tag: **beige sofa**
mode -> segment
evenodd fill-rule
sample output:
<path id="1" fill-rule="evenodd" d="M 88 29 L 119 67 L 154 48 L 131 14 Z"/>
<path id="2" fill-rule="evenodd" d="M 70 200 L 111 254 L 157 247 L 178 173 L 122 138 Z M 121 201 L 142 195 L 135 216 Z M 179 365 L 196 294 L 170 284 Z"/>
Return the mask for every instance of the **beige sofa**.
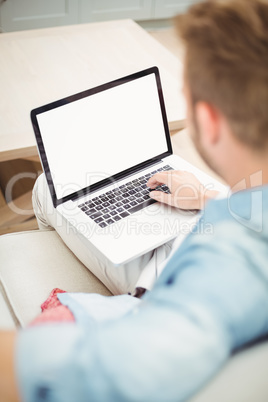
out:
<path id="1" fill-rule="evenodd" d="M 0 329 L 13 328 L 27 325 L 40 311 L 40 306 L 53 288 L 58 287 L 66 291 L 79 292 L 92 292 L 107 295 L 111 295 L 110 291 L 76 258 L 64 244 L 55 231 L 31 231 L 0 236 Z M 215 376 L 190 402 L 268 402 L 268 339 L 233 356 L 220 373 Z"/>

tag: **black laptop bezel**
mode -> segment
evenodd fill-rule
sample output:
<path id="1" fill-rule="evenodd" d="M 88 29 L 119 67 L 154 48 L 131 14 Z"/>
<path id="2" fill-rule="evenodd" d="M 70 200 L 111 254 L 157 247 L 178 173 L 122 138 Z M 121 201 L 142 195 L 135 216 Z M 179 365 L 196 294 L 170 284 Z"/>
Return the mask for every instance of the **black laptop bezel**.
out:
<path id="1" fill-rule="evenodd" d="M 170 155 L 173 153 L 172 148 L 168 124 L 162 87 L 158 68 L 155 66 L 138 72 L 112 81 L 67 97 L 61 99 L 32 110 L 30 115 L 40 157 L 43 168 L 47 181 L 52 199 L 53 204 L 55 208 L 59 205 L 69 200 L 74 200 L 100 189 L 133 173 L 153 164 Z M 112 88 L 123 84 L 146 76 L 154 73 L 156 79 L 158 94 L 161 110 L 167 145 L 168 150 L 167 151 L 148 160 L 123 171 L 84 188 L 79 191 L 73 193 L 59 199 L 57 197 L 43 141 L 38 123 L 37 116 L 40 114 L 78 100 Z"/>

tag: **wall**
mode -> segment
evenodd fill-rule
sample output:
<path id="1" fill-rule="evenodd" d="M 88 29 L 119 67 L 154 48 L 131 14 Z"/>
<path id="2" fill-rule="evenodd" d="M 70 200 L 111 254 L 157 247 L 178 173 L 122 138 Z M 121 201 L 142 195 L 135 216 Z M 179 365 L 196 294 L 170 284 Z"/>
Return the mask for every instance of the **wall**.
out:
<path id="1" fill-rule="evenodd" d="M 155 24 L 160 20 L 164 21 L 168 19 L 178 12 L 183 12 L 192 4 L 199 0 L 55 0 L 4 0 L 0 1 L 0 27 L 2 32 L 6 32 L 30 29 L 42 28 L 56 26 L 119 19 L 130 18 L 142 23 L 146 28 L 146 21 Z"/>

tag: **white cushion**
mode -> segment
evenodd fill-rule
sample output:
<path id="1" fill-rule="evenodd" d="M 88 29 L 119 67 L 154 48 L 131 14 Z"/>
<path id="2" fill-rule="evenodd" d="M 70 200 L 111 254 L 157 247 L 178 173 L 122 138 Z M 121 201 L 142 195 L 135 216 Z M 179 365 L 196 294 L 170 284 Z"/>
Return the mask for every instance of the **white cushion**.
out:
<path id="1" fill-rule="evenodd" d="M 12 308 L 13 312 L 21 326 L 25 326 L 41 312 L 40 307 L 47 297 L 52 289 L 57 287 L 70 292 L 79 292 L 98 293 L 106 295 L 111 295 L 108 289 L 83 265 L 65 245 L 55 231 L 38 231 L 23 232 L 0 236 L 0 281 Z"/>
<path id="2" fill-rule="evenodd" d="M 233 356 L 222 369 L 190 402 L 268 402 L 268 383 L 267 379 L 268 365 L 268 340 L 267 340 L 241 351 Z"/>

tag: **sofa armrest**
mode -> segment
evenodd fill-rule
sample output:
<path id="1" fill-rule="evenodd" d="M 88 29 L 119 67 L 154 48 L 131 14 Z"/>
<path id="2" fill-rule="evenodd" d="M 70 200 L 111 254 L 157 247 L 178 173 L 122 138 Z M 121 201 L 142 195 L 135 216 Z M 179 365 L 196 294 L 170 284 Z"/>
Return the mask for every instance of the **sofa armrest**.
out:
<path id="1" fill-rule="evenodd" d="M 16 328 L 16 322 L 14 318 L 15 318 L 11 313 L 8 301 L 5 297 L 5 293 L 3 289 L 0 285 L 0 330 L 11 330 Z"/>
<path id="2" fill-rule="evenodd" d="M 0 236 L 0 284 L 2 288 L 2 296 L 8 300 L 6 304 L 10 309 L 10 317 L 14 316 L 20 326 L 25 326 L 30 322 L 41 312 L 40 306 L 49 295 L 53 288 L 59 288 L 71 292 L 80 292 L 97 293 L 105 295 L 111 295 L 110 291 L 83 265 L 67 247 L 55 231 L 33 231 L 16 233 Z"/>

